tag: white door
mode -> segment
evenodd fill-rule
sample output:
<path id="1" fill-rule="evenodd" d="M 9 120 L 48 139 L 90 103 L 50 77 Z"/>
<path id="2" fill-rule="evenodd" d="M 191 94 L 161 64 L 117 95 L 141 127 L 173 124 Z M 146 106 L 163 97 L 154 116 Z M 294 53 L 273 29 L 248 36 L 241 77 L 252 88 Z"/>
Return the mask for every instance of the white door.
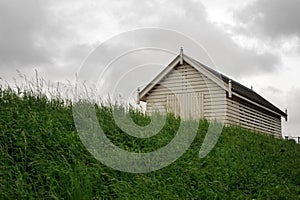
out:
<path id="1" fill-rule="evenodd" d="M 175 116 L 181 116 L 182 119 L 198 119 L 203 117 L 203 94 L 201 93 L 182 93 L 180 94 L 176 94 L 168 95 L 167 98 L 167 111 L 175 114 Z"/>

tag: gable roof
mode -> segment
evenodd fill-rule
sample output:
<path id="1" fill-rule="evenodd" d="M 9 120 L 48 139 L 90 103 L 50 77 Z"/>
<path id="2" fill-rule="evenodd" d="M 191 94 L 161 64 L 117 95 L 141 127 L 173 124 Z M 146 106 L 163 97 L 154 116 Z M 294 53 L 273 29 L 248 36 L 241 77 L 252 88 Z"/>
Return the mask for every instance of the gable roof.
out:
<path id="1" fill-rule="evenodd" d="M 268 110 L 270 110 L 286 118 L 287 118 L 287 114 L 278 108 L 261 96 L 254 91 L 248 88 L 226 76 L 195 60 L 187 55 L 183 54 L 182 57 L 183 61 L 195 68 L 198 71 L 206 76 L 217 84 L 226 91 L 228 92 L 228 87 L 226 87 L 230 79 L 232 84 L 232 89 L 233 95 L 249 100 L 253 104 L 255 104 Z M 171 62 L 164 70 L 160 73 L 139 93 L 140 97 L 140 100 L 145 101 L 148 93 L 150 91 L 173 69 L 180 63 L 180 55 L 177 55 Z"/>

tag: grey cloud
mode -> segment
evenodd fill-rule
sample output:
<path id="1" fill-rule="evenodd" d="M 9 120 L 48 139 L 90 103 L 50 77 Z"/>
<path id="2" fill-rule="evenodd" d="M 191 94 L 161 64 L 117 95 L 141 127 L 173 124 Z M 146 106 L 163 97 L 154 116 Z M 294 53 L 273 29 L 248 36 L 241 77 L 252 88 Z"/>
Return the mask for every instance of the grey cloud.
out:
<path id="1" fill-rule="evenodd" d="M 300 112 L 299 114 L 300 106 L 299 102 L 300 96 L 300 88 L 293 88 L 293 89 L 289 91 L 288 100 L 287 98 L 288 108 L 288 120 L 287 125 L 288 129 L 286 131 L 287 133 L 295 136 L 299 136 L 300 124 L 299 125 L 300 117 Z"/>
<path id="2" fill-rule="evenodd" d="M 65 48 L 65 50 L 63 54 L 64 61 L 70 64 L 79 64 L 83 62 L 89 54 L 95 47 L 95 46 L 87 44 L 75 44 L 70 46 L 69 46 Z M 78 65 L 77 68 L 79 67 Z"/>
<path id="3" fill-rule="evenodd" d="M 270 95 L 274 95 L 274 98 L 272 99 L 275 99 L 275 96 L 279 95 L 283 93 L 283 91 L 278 88 L 277 88 L 273 86 L 268 86 L 264 88 L 261 88 L 261 91 L 264 91 L 266 94 L 266 92 L 270 94 Z"/>
<path id="4" fill-rule="evenodd" d="M 46 22 L 44 14 L 43 8 L 39 2 L 34 0 L 27 1 L 0 1 L 0 60 L 2 68 L 6 65 L 18 65 L 37 64 L 47 62 L 49 62 L 50 59 L 47 54 L 47 50 L 42 46 L 40 46 L 38 39 L 38 32 L 43 26 Z"/>
<path id="5" fill-rule="evenodd" d="M 246 25 L 248 31 L 268 36 L 275 38 L 281 37 L 300 36 L 300 0 L 260 0 L 252 3 L 236 13 L 236 17 L 238 21 Z"/>
<path id="6" fill-rule="evenodd" d="M 250 76 L 259 73 L 273 72 L 277 68 L 281 61 L 277 55 L 270 53 L 259 54 L 254 50 L 244 49 L 236 45 L 229 35 L 225 31 L 211 23 L 207 19 L 207 14 L 205 8 L 201 2 L 193 1 L 153 1 L 149 2 L 143 1 L 132 0 L 127 2 L 111 3 L 108 1 L 100 6 L 107 8 L 103 11 L 104 16 L 110 15 L 112 19 L 117 21 L 121 29 L 128 30 L 143 27 L 160 27 L 178 31 L 194 39 L 201 44 L 210 55 L 220 71 L 232 76 Z M 13 64 L 17 68 L 21 65 L 36 65 L 40 64 L 49 68 L 48 71 L 63 70 L 63 68 L 73 68 L 80 65 L 81 61 L 92 48 L 87 44 L 76 41 L 76 35 L 79 29 L 82 35 L 82 24 L 85 20 L 90 23 L 89 19 L 81 19 L 81 23 L 77 24 L 71 19 L 78 19 L 80 15 L 84 18 L 85 15 L 80 13 L 92 12 L 93 7 L 83 7 L 80 12 L 73 12 L 69 15 L 65 15 L 63 20 L 57 16 L 53 16 L 51 12 L 59 7 L 58 3 L 51 3 L 51 11 L 46 7 L 50 5 L 41 4 L 37 1 L 31 0 L 23 3 L 14 1 L 5 3 L 2 2 L 0 8 L 1 23 L 0 34 L 0 61 L 3 68 L 8 63 Z M 205 51 L 193 51 L 196 49 L 185 49 L 186 52 L 200 61 L 211 66 L 211 61 L 204 56 Z M 146 38 L 154 43 L 159 42 L 161 43 L 168 42 L 159 35 L 152 35 Z M 179 42 L 174 44 L 174 51 L 178 52 Z M 98 22 L 102 22 L 101 13 L 99 13 Z M 95 26 L 99 24 L 94 20 Z M 74 39 L 69 40 L 70 37 Z"/>
<path id="7" fill-rule="evenodd" d="M 206 10 L 202 3 L 198 1 L 152 1 L 152 4 L 142 1 L 138 1 L 132 0 L 127 6 L 117 7 L 113 12 L 115 16 L 120 16 L 119 20 L 120 26 L 126 29 L 141 27 L 158 27 L 165 28 L 177 31 L 195 40 L 203 46 L 204 50 L 208 52 L 212 60 L 216 65 L 219 70 L 230 75 L 235 77 L 240 76 L 250 76 L 262 73 L 268 73 L 276 71 L 281 63 L 281 58 L 277 55 L 270 52 L 258 53 L 254 50 L 244 49 L 238 46 L 233 40 L 230 35 L 220 28 L 208 21 Z M 191 54 L 191 56 L 208 65 L 214 67 L 210 59 L 205 56 L 205 52 L 195 52 L 194 49 L 185 49 L 186 52 Z M 162 43 L 166 41 L 159 35 L 153 35 L 147 39 L 152 41 L 155 44 L 157 40 Z M 166 13 L 166 7 L 168 11 Z"/>
<path id="8" fill-rule="evenodd" d="M 114 11 L 114 16 L 122 16 L 119 22 L 121 27 L 128 30 L 139 27 L 155 27 L 177 31 L 193 39 L 202 45 L 205 50 L 201 50 L 195 46 L 189 45 L 182 38 L 179 40 L 171 34 L 166 31 L 159 32 L 159 34 L 146 32 L 142 35 L 136 35 L 132 38 L 120 37 L 117 42 L 115 40 L 102 50 L 100 54 L 95 54 L 90 62 L 92 68 L 83 73 L 85 78 L 83 79 L 90 79 L 100 73 L 103 63 L 99 63 L 97 68 L 94 67 L 99 60 L 105 60 L 104 65 L 116 55 L 125 47 L 140 43 L 148 44 L 144 46 L 168 46 L 170 50 L 177 54 L 180 46 L 184 46 L 184 52 L 196 59 L 212 67 L 216 64 L 218 70 L 234 78 L 239 77 L 252 76 L 262 73 L 270 73 L 276 71 L 281 61 L 277 55 L 270 53 L 258 53 L 254 50 L 244 49 L 235 44 L 231 37 L 225 31 L 211 23 L 207 19 L 207 14 L 204 6 L 200 2 L 186 1 L 178 1 L 174 3 L 171 1 L 163 1 L 156 4 L 161 6 L 154 6 L 146 2 L 142 2 L 130 1 L 130 5 L 138 5 L 131 7 L 117 7 Z M 146 63 L 150 60 L 147 56 L 137 53 L 127 57 L 127 61 L 120 66 L 122 69 L 110 71 L 105 78 L 105 84 L 109 87 L 114 85 L 119 76 L 125 73 L 140 63 Z M 155 72 L 137 73 L 143 80 L 151 81 L 154 77 Z M 161 60 L 160 64 L 166 65 L 176 55 L 170 55 L 170 59 L 151 59 L 156 61 Z M 211 61 L 206 55 L 206 51 L 211 57 Z M 152 67 L 157 71 L 162 67 Z M 157 58 L 157 53 L 152 52 Z M 168 12 L 165 11 L 168 6 Z M 173 44 L 164 44 L 171 42 Z"/>
<path id="9" fill-rule="evenodd" d="M 282 90 L 281 90 L 277 88 L 272 86 L 269 86 L 264 89 L 265 90 L 269 91 L 269 92 L 274 94 L 278 94 L 282 93 Z"/>
<path id="10" fill-rule="evenodd" d="M 30 76 L 34 76 L 34 69 L 37 69 L 43 78 L 51 80 L 60 81 L 74 79 L 76 71 L 93 46 L 86 44 L 82 44 L 78 39 L 77 30 L 69 26 L 71 15 L 68 17 L 63 17 L 61 13 L 64 12 L 64 7 L 58 2 L 44 2 L 36 0 L 20 1 L 13 0 L 11 1 L 4 1 L 0 0 L 0 68 L 1 72 L 0 76 L 10 81 L 12 78 L 17 76 L 16 69 Z"/>
<path id="11" fill-rule="evenodd" d="M 153 21 L 149 25 L 167 28 L 178 31 L 192 38 L 201 44 L 211 57 L 217 66 L 217 68 L 223 72 L 236 77 L 239 76 L 250 76 L 261 73 L 268 73 L 276 71 L 281 63 L 281 60 L 279 56 L 270 52 L 263 53 L 259 53 L 254 50 L 244 49 L 235 44 L 232 38 L 222 29 L 209 22 L 207 16 L 205 8 L 201 2 L 187 1 L 180 1 L 174 2 L 168 1 L 160 7 L 146 8 L 147 12 L 152 14 L 142 15 L 135 14 L 135 9 L 128 17 L 127 21 L 135 21 L 142 16 L 145 21 L 148 21 L 145 19 L 159 16 L 159 20 Z M 201 55 L 204 52 L 193 52 L 191 48 L 192 56 L 193 56 L 206 64 L 212 65 Z M 153 37 L 152 40 L 162 40 L 158 37 Z M 169 7 L 168 12 L 165 12 L 165 7 Z"/>
<path id="12" fill-rule="evenodd" d="M 287 102 L 282 98 L 284 93 L 281 89 L 273 86 L 269 86 L 261 88 L 257 91 L 255 85 L 253 89 L 255 91 L 263 97 L 271 102 L 277 107 L 283 111 L 286 107 L 287 106 L 286 104 Z"/>

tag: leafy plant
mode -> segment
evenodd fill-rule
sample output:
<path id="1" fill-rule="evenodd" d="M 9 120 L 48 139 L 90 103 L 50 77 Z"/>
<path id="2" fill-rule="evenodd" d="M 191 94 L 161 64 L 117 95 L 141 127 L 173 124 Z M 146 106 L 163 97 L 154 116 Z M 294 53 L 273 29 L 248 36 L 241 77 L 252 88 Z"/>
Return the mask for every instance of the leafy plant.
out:
<path id="1" fill-rule="evenodd" d="M 43 94 L 21 89 L 17 90 L 1 87 L 0 92 L 0 199 L 36 199 L 126 199 L 300 199 L 300 145 L 247 130 L 240 127 L 225 127 L 215 148 L 203 159 L 198 159 L 198 153 L 209 125 L 208 121 L 200 120 L 196 137 L 189 150 L 175 162 L 167 167 L 150 173 L 140 174 L 132 174 L 113 170 L 97 161 L 85 148 L 77 134 L 72 116 L 72 105 L 71 101 L 58 98 L 50 98 Z M 114 122 L 111 110 L 119 108 L 102 105 L 95 108 L 100 123 L 108 137 L 117 145 L 124 149 L 135 152 L 149 152 L 168 144 L 178 129 L 180 119 L 171 115 L 167 115 L 167 122 L 161 131 L 156 135 L 147 139 L 140 139 L 125 134 Z M 124 109 L 125 115 L 130 115 L 137 124 L 144 126 L 150 123 L 149 116 L 133 109 L 128 112 Z"/>

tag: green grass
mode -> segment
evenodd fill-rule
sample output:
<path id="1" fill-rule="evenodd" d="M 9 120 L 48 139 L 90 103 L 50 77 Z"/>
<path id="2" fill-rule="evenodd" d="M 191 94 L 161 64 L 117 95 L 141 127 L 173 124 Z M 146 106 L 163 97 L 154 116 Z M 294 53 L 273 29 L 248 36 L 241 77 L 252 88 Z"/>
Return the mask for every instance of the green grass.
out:
<path id="1" fill-rule="evenodd" d="M 163 169 L 149 173 L 141 174 L 133 174 L 114 170 L 100 163 L 87 151 L 81 142 L 75 128 L 72 116 L 72 108 L 70 102 L 58 99 L 51 100 L 42 95 L 34 95 L 30 92 L 14 92 L 13 90 L 0 88 L 0 199 L 300 199 L 300 146 L 292 142 L 274 138 L 270 136 L 256 133 L 237 127 L 228 127 L 224 128 L 220 138 L 214 149 L 202 160 L 197 157 L 209 123 L 204 120 L 200 121 L 196 138 L 187 152 L 175 162 Z M 117 145 L 130 151 L 141 152 L 148 152 L 165 145 L 175 136 L 180 120 L 170 115 L 168 116 L 166 124 L 159 134 L 149 139 L 140 139 L 129 136 L 121 131 L 113 122 L 111 107 L 97 107 L 97 114 L 99 121 L 108 137 Z M 130 114 L 136 123 L 144 125 L 149 123 L 150 118 L 138 112 L 130 110 Z"/>

